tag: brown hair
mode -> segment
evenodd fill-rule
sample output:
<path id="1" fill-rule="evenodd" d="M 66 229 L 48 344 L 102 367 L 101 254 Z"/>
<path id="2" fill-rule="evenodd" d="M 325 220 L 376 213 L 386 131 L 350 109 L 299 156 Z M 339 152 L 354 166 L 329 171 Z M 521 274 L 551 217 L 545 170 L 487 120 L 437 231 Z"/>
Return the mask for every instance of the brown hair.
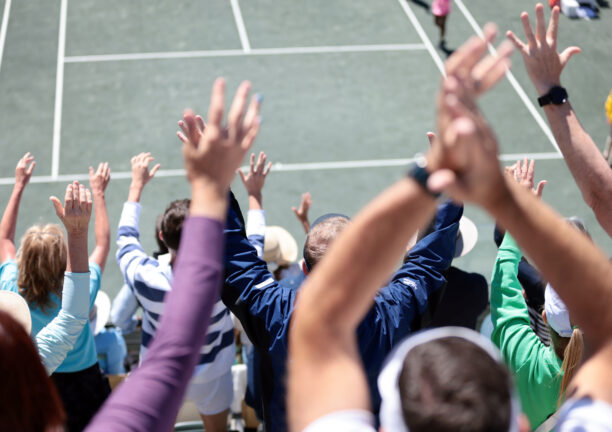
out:
<path id="1" fill-rule="evenodd" d="M 3 402 L 0 406 L 0 430 L 7 431 L 22 431 L 45 432 L 52 428 L 61 428 L 65 422 L 65 413 L 56 389 L 48 376 L 31 339 L 22 326 L 7 313 L 0 311 L 0 375 L 4 378 L 0 390 L 0 398 Z"/>
<path id="2" fill-rule="evenodd" d="M 161 231 L 164 242 L 169 249 L 173 249 L 175 252 L 178 251 L 182 230 L 183 223 L 189 212 L 190 199 L 183 199 L 181 200 L 176 200 L 170 203 L 163 214 L 163 218 L 161 222 Z"/>
<path id="3" fill-rule="evenodd" d="M 398 382 L 404 420 L 411 432 L 446 432 L 457 431 L 474 432 L 479 431 L 506 432 L 513 421 L 511 398 L 511 377 L 504 365 L 496 361 L 485 351 L 473 343 L 457 337 L 445 337 L 422 344 L 412 349 L 406 356 Z"/>
<path id="4" fill-rule="evenodd" d="M 64 273 L 66 269 L 67 259 L 67 247 L 63 231 L 57 224 L 48 224 L 43 226 L 35 225 L 29 228 L 21 239 L 21 245 L 17 255 L 19 275 L 17 283 L 24 298 L 31 305 L 38 306 L 43 310 L 52 305 L 49 296 L 52 292 L 60 297 L 62 290 Z"/>

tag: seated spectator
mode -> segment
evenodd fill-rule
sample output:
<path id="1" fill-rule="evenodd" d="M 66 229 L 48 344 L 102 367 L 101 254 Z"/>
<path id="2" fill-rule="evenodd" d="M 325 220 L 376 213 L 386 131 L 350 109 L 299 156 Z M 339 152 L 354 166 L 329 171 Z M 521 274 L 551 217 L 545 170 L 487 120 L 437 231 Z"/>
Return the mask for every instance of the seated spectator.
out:
<path id="1" fill-rule="evenodd" d="M 3 289 L 20 293 L 28 303 L 32 316 L 32 336 L 36 335 L 60 313 L 61 297 L 67 255 L 66 242 L 62 231 L 57 225 L 31 226 L 22 237 L 19 253 L 15 249 L 14 240 L 19 204 L 26 184 L 25 177 L 30 178 L 22 161 L 30 159 L 27 154 L 16 169 L 16 184 L 2 219 L 0 233 L 2 248 L 0 279 Z M 68 428 L 72 431 L 82 430 L 104 401 L 110 390 L 108 383 L 99 370 L 93 337 L 89 326 L 85 326 L 78 337 L 74 347 L 51 376 L 58 390 L 68 417 Z M 110 178 L 110 170 L 107 163 L 101 163 L 96 171 L 90 166 L 90 181 L 95 212 L 95 247 L 89 258 L 90 286 L 89 309 L 93 306 L 100 284 L 101 275 L 105 265 L 110 246 L 110 230 L 104 194 Z M 78 199 L 85 201 L 86 187 L 75 182 L 70 188 L 71 198 L 68 203 L 71 207 Z M 62 220 L 64 210 L 59 200 L 52 197 L 56 212 Z M 88 222 L 89 218 L 83 215 L 82 223 Z"/>
<path id="2" fill-rule="evenodd" d="M 551 430 L 557 417 L 546 420 L 556 412 L 569 383 L 582 359 L 583 346 L 582 333 L 571 325 L 567 309 L 549 284 L 545 292 L 545 307 L 542 313 L 543 321 L 548 324 L 552 343 L 550 347 L 544 344 L 532 330 L 526 305 L 518 278 L 518 268 L 522 253 L 508 232 L 500 247 L 494 270 L 491 286 L 491 312 L 493 327 L 492 340 L 500 349 L 506 362 L 514 374 L 524 411 L 534 429 L 546 422 L 551 424 L 544 429 Z M 541 190 L 533 189 L 533 164 L 532 162 L 529 178 L 524 186 L 540 198 Z"/>
<path id="3" fill-rule="evenodd" d="M 64 279 L 62 308 L 54 319 L 37 333 L 34 338 L 38 346 L 38 354 L 29 335 L 34 316 L 25 300 L 14 290 L 2 292 L 0 319 L 0 368 L 5 371 L 3 384 L 0 388 L 4 401 L 0 414 L 0 430 L 47 431 L 55 428 L 62 429 L 67 418 L 58 393 L 42 366 L 41 359 L 46 363 L 48 373 L 59 366 L 82 333 L 89 307 L 89 272 L 87 258 L 87 233 L 92 204 L 91 193 L 76 182 L 67 186 L 64 207 L 53 197 L 57 214 L 67 231 L 67 249 L 62 272 Z M 31 158 L 27 153 L 16 166 L 16 189 L 25 186 L 32 172 Z M 18 196 L 14 193 L 5 213 L 15 216 L 19 201 Z M 2 288 L 10 288 L 14 282 L 10 280 L 1 280 Z M 11 242 L 4 241 L 2 250 L 11 253 Z M 9 225 L 10 219 L 3 218 L 2 233 Z M 63 240 L 63 232 L 58 228 L 58 237 Z M 70 311 L 78 313 L 73 317 Z M 72 322 L 76 318 L 79 324 Z"/>
<path id="4" fill-rule="evenodd" d="M 143 308 L 142 338 L 140 352 L 140 363 L 146 362 L 148 348 L 155 335 L 165 308 L 165 297 L 170 290 L 177 250 L 180 244 L 182 228 L 190 206 L 189 200 L 177 200 L 170 203 L 164 214 L 161 226 L 162 239 L 171 253 L 160 256 L 156 259 L 148 256 L 142 248 L 139 239 L 140 198 L 146 184 L 152 179 L 159 168 L 159 163 L 149 170 L 149 166 L 154 158 L 148 153 L 142 153 L 131 158 L 132 170 L 132 180 L 127 201 L 124 205 L 117 234 L 117 259 L 125 281 Z M 234 361 L 235 352 L 233 324 L 228 310 L 218 298 L 213 313 L 213 319 L 208 329 L 209 337 L 201 349 L 199 361 L 188 389 L 186 397 L 195 403 L 207 431 L 224 431 L 233 395 L 231 368 Z M 204 131 L 198 130 L 198 140 Z"/>
<path id="5" fill-rule="evenodd" d="M 56 368 L 61 365 L 67 355 L 73 348 L 87 321 L 89 306 L 89 273 L 69 272 L 65 271 L 62 289 L 62 304 L 58 315 L 36 334 L 35 341 L 39 356 L 48 373 L 53 373 Z M 0 291 L 0 309 L 7 313 L 22 325 L 29 335 L 32 328 L 32 319 L 28 305 L 22 296 L 12 291 Z M 87 256 L 87 245 L 69 238 L 67 244 L 67 261 L 73 262 L 84 261 L 76 255 Z M 20 161 L 20 164 L 28 163 L 28 155 Z M 32 164 L 29 171 L 31 175 Z"/>
<path id="6" fill-rule="evenodd" d="M 286 430 L 285 403 L 285 371 L 287 356 L 287 340 L 295 297 L 299 290 L 277 283 L 264 262 L 257 257 L 257 253 L 245 236 L 243 219 L 237 201 L 232 198 L 226 226 L 226 280 L 221 299 L 239 319 L 261 358 L 259 372 L 262 386 L 260 402 L 266 429 L 270 431 Z M 413 249 L 408 260 L 395 274 L 389 284 L 380 289 L 375 305 L 365 319 L 358 332 L 361 353 L 369 368 L 370 390 L 375 401 L 380 401 L 376 387 L 376 377 L 384 359 L 384 355 L 391 350 L 395 342 L 421 325 L 421 317 L 428 315 L 429 299 L 446 283 L 441 273 L 447 268 L 452 258 L 458 224 L 463 209 L 447 203 L 441 207 L 437 224 L 438 230 L 425 238 Z M 350 224 L 343 218 L 334 218 L 319 226 L 319 234 L 306 243 L 305 257 L 309 269 L 314 269 L 337 233 Z M 309 237 L 314 232 L 315 227 L 311 227 Z"/>

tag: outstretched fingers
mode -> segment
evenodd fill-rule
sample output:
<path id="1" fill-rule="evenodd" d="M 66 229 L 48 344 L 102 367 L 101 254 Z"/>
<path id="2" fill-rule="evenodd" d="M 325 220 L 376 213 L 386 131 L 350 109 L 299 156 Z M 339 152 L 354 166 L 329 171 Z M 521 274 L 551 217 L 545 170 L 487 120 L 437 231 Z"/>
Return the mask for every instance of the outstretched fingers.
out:
<path id="1" fill-rule="evenodd" d="M 547 41 L 550 46 L 556 51 L 557 40 L 558 36 L 558 28 L 560 11 L 559 6 L 555 6 L 552 10 L 551 16 L 547 32 Z"/>
<path id="2" fill-rule="evenodd" d="M 538 3 L 535 8 L 536 22 L 536 39 L 540 45 L 546 44 L 546 24 L 544 14 L 544 8 L 542 4 Z"/>
<path id="3" fill-rule="evenodd" d="M 485 93 L 500 81 L 505 75 L 510 66 L 510 56 L 513 51 L 513 46 L 509 41 L 505 41 L 497 48 L 497 56 L 489 56 L 475 66 L 473 74 L 475 84 L 475 91 L 479 94 Z"/>

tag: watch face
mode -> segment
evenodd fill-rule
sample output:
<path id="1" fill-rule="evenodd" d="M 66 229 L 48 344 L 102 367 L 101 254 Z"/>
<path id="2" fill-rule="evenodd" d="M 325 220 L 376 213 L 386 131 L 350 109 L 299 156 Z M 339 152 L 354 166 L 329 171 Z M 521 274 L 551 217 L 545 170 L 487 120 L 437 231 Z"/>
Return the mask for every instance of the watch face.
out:
<path id="1" fill-rule="evenodd" d="M 566 103 L 568 96 L 568 94 L 566 90 L 562 87 L 561 87 L 556 86 L 551 89 L 549 93 L 551 102 L 554 104 L 558 105 Z"/>

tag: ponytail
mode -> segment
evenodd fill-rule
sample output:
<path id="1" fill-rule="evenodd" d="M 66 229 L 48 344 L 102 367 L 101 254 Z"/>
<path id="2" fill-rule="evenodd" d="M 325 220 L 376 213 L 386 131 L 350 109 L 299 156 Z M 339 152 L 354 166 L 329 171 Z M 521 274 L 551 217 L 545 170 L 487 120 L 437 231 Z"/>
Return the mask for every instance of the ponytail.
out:
<path id="1" fill-rule="evenodd" d="M 584 344 L 582 331 L 575 327 L 568 344 L 565 349 L 561 368 L 562 378 L 559 398 L 558 403 L 559 407 L 564 399 L 565 393 L 570 382 L 578 368 L 581 362 L 584 348 Z"/>

